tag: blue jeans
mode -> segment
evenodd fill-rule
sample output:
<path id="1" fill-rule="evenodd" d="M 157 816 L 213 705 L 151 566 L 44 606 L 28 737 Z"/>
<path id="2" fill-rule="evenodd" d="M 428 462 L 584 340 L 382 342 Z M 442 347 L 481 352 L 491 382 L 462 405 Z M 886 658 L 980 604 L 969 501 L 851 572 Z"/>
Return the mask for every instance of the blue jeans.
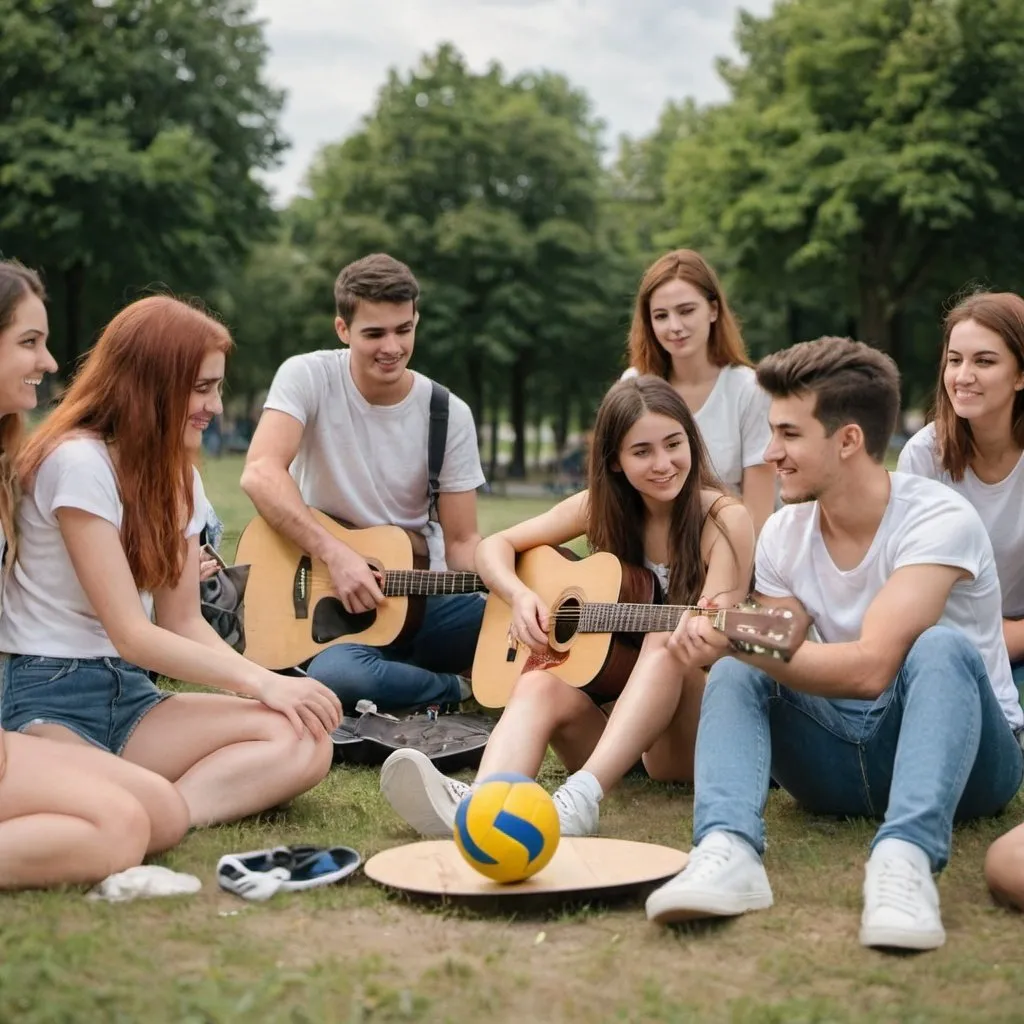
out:
<path id="1" fill-rule="evenodd" d="M 347 709 L 352 709 L 360 699 L 370 699 L 382 710 L 424 706 L 434 703 L 455 703 L 461 699 L 458 673 L 468 671 L 472 664 L 485 604 L 483 594 L 437 596 L 428 598 L 421 626 L 410 642 L 380 648 L 355 644 L 336 644 L 314 657 L 304 671 L 334 691 Z"/>
<path id="2" fill-rule="evenodd" d="M 981 656 L 960 632 L 940 626 L 923 632 L 909 652 L 893 684 L 874 701 L 823 698 L 791 690 L 760 671 L 732 658 L 721 659 L 711 670 L 703 700 L 696 745 L 694 843 L 716 829 L 737 833 L 763 854 L 764 836 L 763 810 L 771 775 L 810 812 L 845 817 L 884 818 L 872 845 L 887 837 L 909 841 L 926 852 L 935 871 L 948 862 L 953 819 L 994 815 L 1014 797 L 1024 775 L 1024 757 L 989 682 Z"/>

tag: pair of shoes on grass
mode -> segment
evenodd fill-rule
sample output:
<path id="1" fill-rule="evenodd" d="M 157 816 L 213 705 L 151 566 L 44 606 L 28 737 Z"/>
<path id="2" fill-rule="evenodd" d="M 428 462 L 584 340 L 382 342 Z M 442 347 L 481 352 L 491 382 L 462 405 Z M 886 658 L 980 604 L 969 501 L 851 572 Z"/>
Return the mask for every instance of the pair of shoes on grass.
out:
<path id="1" fill-rule="evenodd" d="M 360 866 L 361 858 L 355 850 L 342 846 L 326 848 L 309 845 L 296 845 L 222 856 L 218 861 L 216 873 L 219 885 L 228 891 L 253 901 L 265 901 L 278 892 L 290 892 L 301 891 L 335 883 L 350 875 Z"/>
<path id="2" fill-rule="evenodd" d="M 939 899 L 927 856 L 918 846 L 896 839 L 883 839 L 876 845 L 866 865 L 863 888 L 864 904 L 859 937 L 862 945 L 870 947 L 928 950 L 938 948 L 946 941 L 939 910 Z M 766 872 L 757 851 L 739 835 L 717 830 L 707 835 L 692 851 L 685 870 L 650 894 L 645 905 L 648 919 L 665 924 L 712 917 L 735 916 L 752 910 L 767 909 L 774 901 Z"/>

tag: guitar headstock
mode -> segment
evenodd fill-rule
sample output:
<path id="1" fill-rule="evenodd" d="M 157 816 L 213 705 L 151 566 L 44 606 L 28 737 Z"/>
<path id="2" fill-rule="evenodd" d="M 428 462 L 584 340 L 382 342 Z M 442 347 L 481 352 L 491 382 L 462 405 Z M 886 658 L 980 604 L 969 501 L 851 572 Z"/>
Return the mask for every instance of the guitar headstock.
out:
<path id="1" fill-rule="evenodd" d="M 764 607 L 753 603 L 746 603 L 730 609 L 721 610 L 715 617 L 715 626 L 728 637 L 734 649 L 742 653 L 768 656 L 788 661 L 804 639 L 797 616 L 789 609 Z"/>

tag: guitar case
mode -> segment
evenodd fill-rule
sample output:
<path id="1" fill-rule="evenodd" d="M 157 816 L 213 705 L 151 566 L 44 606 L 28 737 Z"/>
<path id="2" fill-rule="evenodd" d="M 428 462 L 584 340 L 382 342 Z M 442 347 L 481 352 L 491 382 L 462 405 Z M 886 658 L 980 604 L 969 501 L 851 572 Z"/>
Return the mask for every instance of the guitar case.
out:
<path id="1" fill-rule="evenodd" d="M 443 774 L 478 765 L 496 720 L 486 715 L 469 713 L 443 713 L 433 706 L 425 711 L 399 716 L 368 710 L 359 715 L 347 716 L 331 735 L 334 746 L 333 762 L 366 765 L 380 765 L 393 751 L 404 748 L 414 748 L 425 754 Z"/>

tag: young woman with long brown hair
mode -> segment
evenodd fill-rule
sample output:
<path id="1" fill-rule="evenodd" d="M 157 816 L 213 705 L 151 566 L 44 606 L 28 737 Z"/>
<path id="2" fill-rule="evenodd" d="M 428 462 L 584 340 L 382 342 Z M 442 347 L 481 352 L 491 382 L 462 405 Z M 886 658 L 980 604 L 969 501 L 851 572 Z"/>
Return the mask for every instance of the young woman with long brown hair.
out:
<path id="1" fill-rule="evenodd" d="M 1024 298 L 1016 294 L 980 292 L 964 298 L 945 317 L 942 355 L 934 402 L 934 419 L 908 441 L 900 455 L 897 470 L 937 479 L 962 494 L 978 512 L 993 544 L 1002 595 L 1003 633 L 1017 690 L 1024 691 L 1024 432 Z M 985 870 L 989 886 L 1001 899 L 1024 908 L 1024 824 L 996 841 L 987 855 Z"/>
<path id="2" fill-rule="evenodd" d="M 314 679 L 286 677 L 267 671 L 237 654 L 217 636 L 200 614 L 198 535 L 206 517 L 206 499 L 195 467 L 204 428 L 221 409 L 220 395 L 231 338 L 224 326 L 191 305 L 166 296 L 151 296 L 126 306 L 107 326 L 58 406 L 26 444 L 18 464 L 24 493 L 18 511 L 20 546 L 0 627 L 0 648 L 12 653 L 6 672 L 2 714 L 4 728 L 109 750 L 172 781 L 185 801 L 193 826 L 228 821 L 275 806 L 315 785 L 331 767 L 330 733 L 340 719 L 338 698 Z M 231 693 L 170 693 L 159 690 L 144 670 Z"/>
<path id="3" fill-rule="evenodd" d="M 740 496 L 753 521 L 756 535 L 775 506 L 775 473 L 762 457 L 770 438 L 767 415 L 769 400 L 757 383 L 740 330 L 715 271 L 698 251 L 681 249 L 662 256 L 644 272 L 637 294 L 628 342 L 629 368 L 624 375 L 655 373 L 669 382 L 693 413 L 708 452 L 711 468 L 731 492 Z"/>
<path id="4" fill-rule="evenodd" d="M 96 882 L 111 874 L 139 864 L 145 855 L 168 848 L 178 842 L 188 827 L 188 810 L 173 784 L 153 773 L 98 750 L 58 743 L 48 739 L 0 731 L 0 890 Z M 58 368 L 47 348 L 49 326 L 40 276 L 15 261 L 0 261 L 0 545 L 3 549 L 0 590 L 17 558 L 16 508 L 20 490 L 14 464 L 22 438 L 22 415 L 36 406 L 38 388 L 45 374 Z"/>
<path id="5" fill-rule="evenodd" d="M 540 651 L 547 649 L 548 611 L 540 597 L 525 586 L 515 573 L 515 554 L 542 545 L 558 546 L 585 534 L 593 551 L 609 551 L 628 564 L 645 565 L 656 574 L 669 603 L 731 606 L 746 596 L 752 566 L 754 539 L 750 516 L 742 504 L 721 491 L 710 469 L 700 433 L 683 400 L 663 379 L 648 374 L 616 383 L 605 397 L 596 417 L 590 453 L 588 489 L 571 497 L 541 515 L 484 539 L 477 548 L 476 568 L 491 590 L 511 605 L 516 639 Z M 563 835 L 587 835 L 597 830 L 599 801 L 642 756 L 648 775 L 661 780 L 692 780 L 695 737 L 705 675 L 700 665 L 685 666 L 666 648 L 670 633 L 648 634 L 632 672 L 609 717 L 585 693 L 544 670 L 523 673 L 486 748 L 477 777 L 481 779 L 500 770 L 536 776 L 550 741 L 571 776 L 554 794 Z M 382 768 L 381 789 L 398 814 L 422 834 L 450 834 L 456 807 L 470 787 L 441 775 L 419 751 L 395 751 Z"/>

